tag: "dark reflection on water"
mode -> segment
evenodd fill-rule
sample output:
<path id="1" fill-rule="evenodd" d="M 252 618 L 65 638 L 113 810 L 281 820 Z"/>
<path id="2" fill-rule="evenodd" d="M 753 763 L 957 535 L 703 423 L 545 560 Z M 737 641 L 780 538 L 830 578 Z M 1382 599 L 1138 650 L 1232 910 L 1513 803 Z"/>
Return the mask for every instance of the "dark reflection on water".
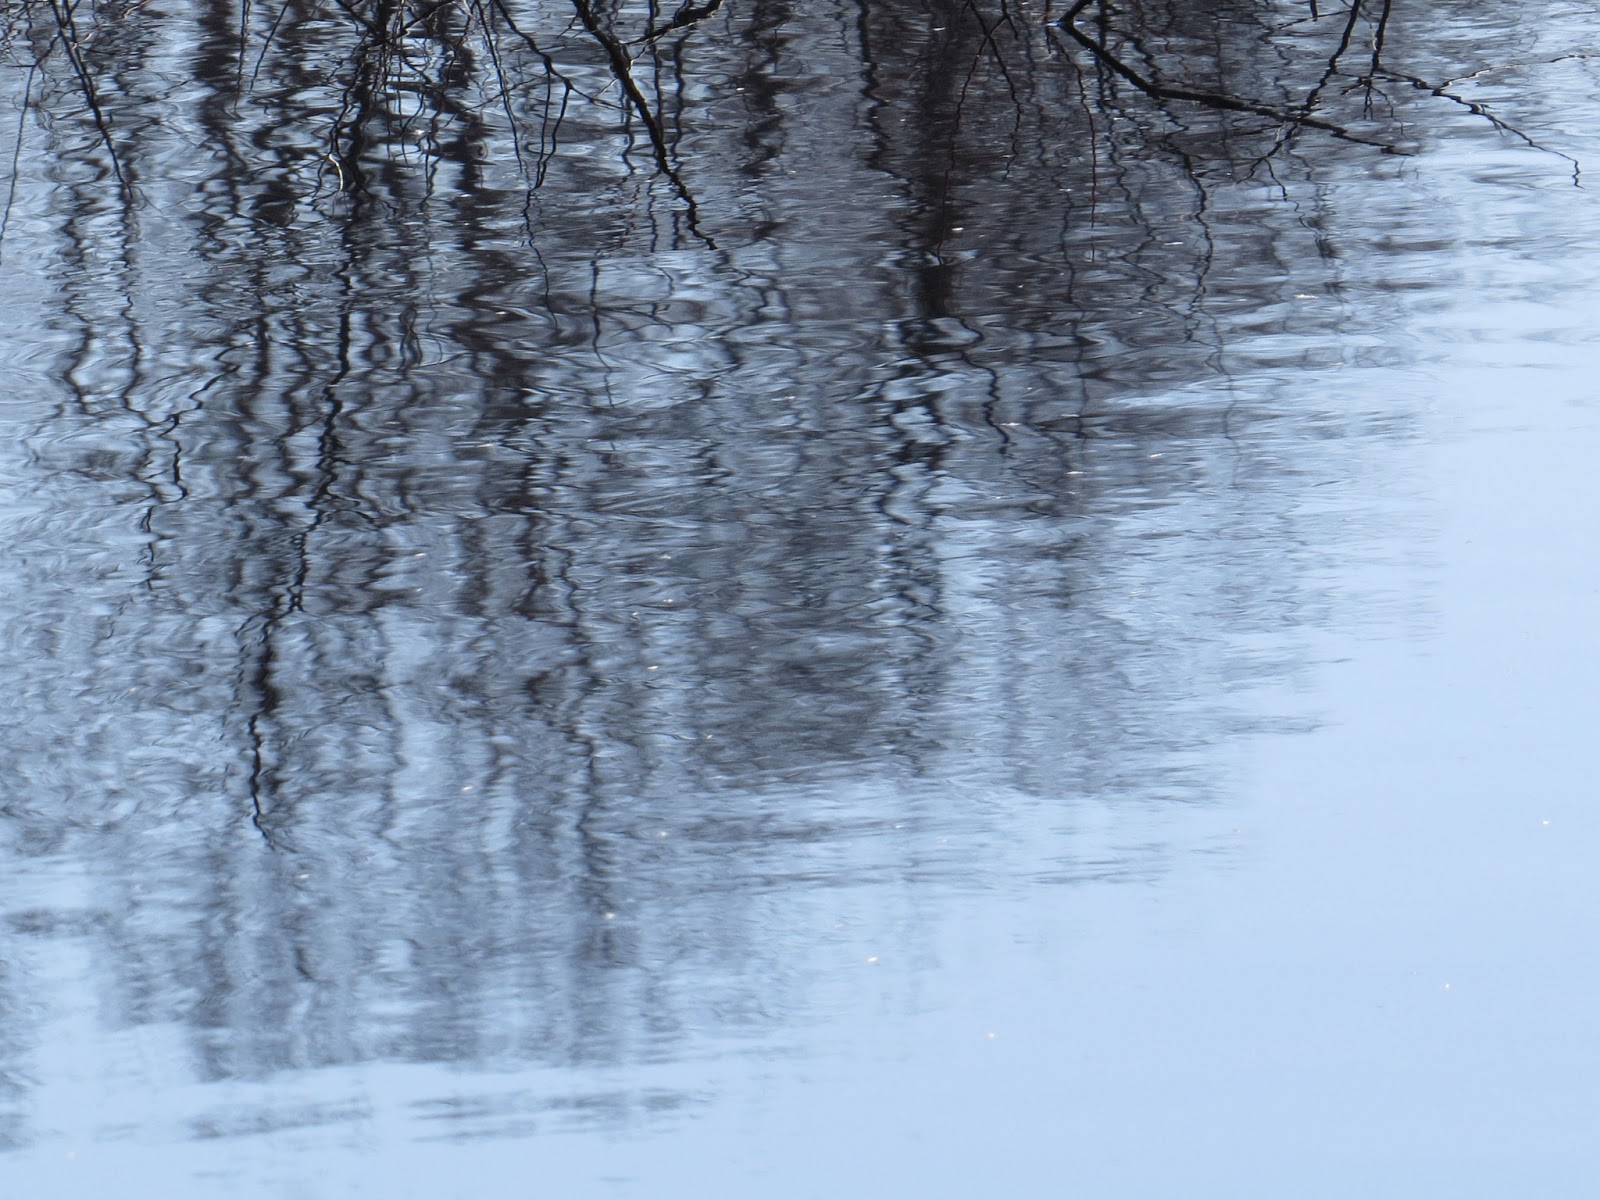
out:
<path id="1" fill-rule="evenodd" d="M 116 169 L 61 57 L 7 74 L 23 140 L 4 244 L 5 602 L 0 660 L 8 701 L 0 741 L 7 945 L 0 980 L 0 1093 L 12 1145 L 30 1142 L 33 1065 L 52 1037 L 52 962 L 83 960 L 98 1030 L 180 1028 L 191 1077 L 215 1082 L 371 1062 L 585 1065 L 669 1061 L 712 1037 L 783 1038 L 829 1016 L 823 912 L 893 909 L 907 946 L 942 898 L 1094 878 L 1152 878 L 1183 845 L 1115 830 L 1120 810 L 1215 802 L 1225 783 L 1212 748 L 1252 724 L 1242 690 L 1292 680 L 1306 628 L 1357 619 L 1328 588 L 1330 565 L 1370 533 L 1316 487 L 1386 469 L 1411 432 L 1403 398 L 1366 393 L 1356 369 L 1407 361 L 1394 321 L 1435 301 L 1453 238 L 1407 195 L 1407 158 L 1303 129 L 1287 144 L 1258 117 L 1151 105 L 1020 8 L 992 49 L 967 6 L 736 6 L 640 61 L 673 142 L 676 183 L 656 170 L 638 122 L 624 136 L 603 59 L 565 12 L 521 11 L 561 74 L 501 32 L 503 104 L 469 20 L 390 63 L 343 18 L 306 3 L 274 11 L 173 3 L 103 20 L 92 54 Z M 1289 26 L 1271 5 L 1236 5 L 1225 20 L 1173 5 L 1161 48 L 1202 84 L 1288 105 L 1327 72 L 1326 25 Z M 1386 145 L 1479 120 L 1416 87 L 1353 95 L 1343 66 L 1329 116 Z M 359 1106 L 285 1104 L 199 1115 L 187 1131 L 204 1139 L 360 1118 Z M 692 1094 L 599 1088 L 556 1103 L 573 1123 L 675 1112 Z M 433 1115 L 509 1135 L 551 1118 L 537 1103 L 490 1096 Z M 1448 59 L 1449 23 L 1404 42 Z M 461 73 L 450 90 L 417 85 L 422 68 Z"/>

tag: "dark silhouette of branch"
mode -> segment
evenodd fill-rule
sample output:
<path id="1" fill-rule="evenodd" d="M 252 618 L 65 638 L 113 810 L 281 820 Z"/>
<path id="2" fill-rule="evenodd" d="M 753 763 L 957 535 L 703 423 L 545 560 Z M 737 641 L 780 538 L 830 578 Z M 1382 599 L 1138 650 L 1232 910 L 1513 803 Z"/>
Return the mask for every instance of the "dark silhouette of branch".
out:
<path id="1" fill-rule="evenodd" d="M 1323 73 L 1316 84 L 1297 107 L 1297 112 L 1302 118 L 1307 117 L 1318 107 L 1324 94 L 1341 72 L 1340 64 L 1352 45 L 1362 12 L 1364 0 L 1353 0 L 1348 11 L 1338 44 L 1329 58 Z M 1291 144 L 1299 130 L 1306 122 L 1302 120 L 1291 126 L 1286 126 L 1280 133 L 1270 151 L 1252 165 L 1252 171 L 1263 162 L 1265 158 Z M 1386 4 L 1380 23 L 1375 42 L 1381 47 L 1384 29 L 1390 13 Z M 1364 84 L 1370 90 L 1371 78 L 1370 74 L 1357 81 L 1357 86 Z M 1318 18 L 1314 11 L 1312 20 Z"/>
<path id="2" fill-rule="evenodd" d="M 698 5 L 691 3 L 684 3 L 669 20 L 649 28 L 638 42 L 648 42 L 698 23 L 712 16 L 722 7 L 724 0 L 708 0 L 706 4 Z"/>
<path id="3" fill-rule="evenodd" d="M 975 57 L 966 77 L 966 84 L 961 91 L 964 98 L 980 63 L 982 50 L 987 49 L 992 55 L 999 73 L 1006 84 L 1014 105 L 1020 103 L 1019 93 L 995 38 L 995 31 L 1005 25 L 1015 35 L 1015 26 L 1007 9 L 1002 3 L 1000 16 L 992 24 L 986 21 L 981 11 L 972 0 L 966 0 L 965 7 L 970 13 L 982 34 L 979 56 Z"/>
<path id="4" fill-rule="evenodd" d="M 658 168 L 671 185 L 685 207 L 690 230 L 710 248 L 715 249 L 715 243 L 698 228 L 698 204 L 682 179 L 674 161 L 662 124 L 632 74 L 632 60 L 625 47 L 599 20 L 589 0 L 572 0 L 574 10 L 585 29 L 606 54 L 610 68 L 631 108 L 645 127 Z"/>
<path id="5" fill-rule="evenodd" d="M 119 185 L 125 189 L 128 183 L 112 138 L 109 125 L 90 74 L 81 54 L 82 40 L 77 30 L 72 8 L 58 0 L 51 0 L 51 7 L 56 23 L 56 40 L 61 44 L 81 88 L 85 101 L 102 143 L 107 151 L 112 172 Z"/>
<path id="6" fill-rule="evenodd" d="M 1386 77 L 1460 106 L 1490 124 L 1493 128 L 1522 142 L 1534 150 L 1553 155 L 1571 164 L 1573 186 L 1581 187 L 1581 162 L 1573 156 L 1543 145 L 1527 133 L 1496 115 L 1481 103 L 1467 99 L 1449 90 L 1449 81 L 1439 84 L 1385 67 L 1381 73 Z"/>
<path id="7" fill-rule="evenodd" d="M 536 188 L 542 185 L 558 149 L 560 128 L 573 94 L 587 97 L 570 78 L 559 70 L 552 55 L 537 43 L 535 38 L 519 25 L 503 0 L 489 0 L 490 6 L 504 24 L 540 62 L 549 81 L 560 81 L 563 91 L 557 107 L 552 99 L 550 89 L 546 93 L 540 133 L 538 162 L 531 185 Z M 487 39 L 500 81 L 500 99 L 509 123 L 515 131 L 516 121 L 510 103 L 510 87 L 500 68 L 500 54 L 493 37 Z M 486 29 L 490 23 L 488 12 L 484 9 L 480 18 Z M 520 162 L 521 152 L 519 144 L 518 155 Z"/>
<path id="8" fill-rule="evenodd" d="M 3 212 L 0 216 L 0 251 L 3 251 L 4 239 L 15 202 L 19 178 L 21 151 L 31 99 L 33 81 L 38 68 L 36 63 L 29 67 L 25 81 L 23 98 L 19 114 L 16 136 L 11 163 L 10 180 Z"/>
<path id="9" fill-rule="evenodd" d="M 1392 7 L 1392 0 L 1383 0 L 1383 7 L 1376 24 L 1369 73 L 1374 75 L 1379 71 L 1382 54 Z"/>
<path id="10" fill-rule="evenodd" d="M 1257 116 L 1283 124 L 1318 129 L 1339 139 L 1376 148 L 1385 153 L 1404 154 L 1404 150 L 1385 142 L 1360 136 L 1337 124 L 1299 112 L 1234 97 L 1224 94 L 1170 86 L 1142 74 L 1117 55 L 1105 44 L 1090 37 L 1077 27 L 1076 19 L 1093 0 L 1078 0 L 1058 22 L 1058 26 L 1093 55 L 1098 62 L 1145 94 L 1157 99 L 1191 102 L 1215 109 Z"/>
<path id="11" fill-rule="evenodd" d="M 289 5 L 283 5 L 274 17 L 265 36 L 251 72 L 250 81 L 250 86 L 254 87 L 265 58 L 273 43 L 280 27 L 289 10 Z M 247 19 L 241 14 L 241 22 Z M 241 39 L 245 35 L 241 32 Z"/>

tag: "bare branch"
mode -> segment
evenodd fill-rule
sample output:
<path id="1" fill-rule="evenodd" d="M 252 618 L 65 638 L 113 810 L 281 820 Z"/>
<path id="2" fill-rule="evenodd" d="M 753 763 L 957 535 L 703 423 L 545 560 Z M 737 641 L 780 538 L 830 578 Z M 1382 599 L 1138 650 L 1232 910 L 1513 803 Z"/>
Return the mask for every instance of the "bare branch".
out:
<path id="1" fill-rule="evenodd" d="M 1335 123 L 1311 116 L 1303 111 L 1295 111 L 1217 93 L 1170 86 L 1142 74 L 1114 53 L 1109 47 L 1090 37 L 1077 27 L 1076 18 L 1093 0 L 1077 0 L 1073 7 L 1057 22 L 1058 26 L 1093 55 L 1097 61 L 1144 93 L 1156 99 L 1191 102 L 1215 109 L 1257 116 L 1286 125 L 1319 129 L 1338 139 L 1373 147 L 1390 154 L 1405 154 L 1404 150 L 1385 142 L 1360 136 Z"/>

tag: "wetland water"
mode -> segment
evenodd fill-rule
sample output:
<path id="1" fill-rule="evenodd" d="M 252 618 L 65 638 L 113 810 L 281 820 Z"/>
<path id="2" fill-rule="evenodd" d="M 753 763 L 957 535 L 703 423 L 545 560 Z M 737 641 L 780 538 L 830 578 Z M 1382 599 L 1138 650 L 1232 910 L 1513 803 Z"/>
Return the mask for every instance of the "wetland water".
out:
<path id="1" fill-rule="evenodd" d="M 1257 112 L 1151 99 L 1031 5 L 978 18 L 980 6 L 738 3 L 652 41 L 644 9 L 380 6 L 368 27 L 329 7 L 152 3 L 78 10 L 68 38 L 38 9 L 8 15 L 0 162 L 9 163 L 0 278 L 0 1194 L 21 1197 L 1227 1197 L 1575 1196 L 1596 1174 L 1596 846 L 1600 209 L 1583 173 L 1600 155 L 1592 5 L 1449 3 L 1353 14 L 1270 3 L 1091 10 L 1078 27 L 1168 85 L 1249 98 Z M 620 44 L 659 135 L 624 113 L 605 49 Z"/>

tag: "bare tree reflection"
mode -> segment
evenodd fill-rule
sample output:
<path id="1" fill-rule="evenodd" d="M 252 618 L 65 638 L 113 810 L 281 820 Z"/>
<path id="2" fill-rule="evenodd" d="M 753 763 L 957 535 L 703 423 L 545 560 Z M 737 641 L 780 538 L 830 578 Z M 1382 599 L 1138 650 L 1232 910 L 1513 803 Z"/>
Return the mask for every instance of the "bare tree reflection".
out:
<path id="1" fill-rule="evenodd" d="M 1227 690 L 1293 674 L 1296 628 L 1329 619 L 1312 568 L 1342 535 L 1280 503 L 1302 473 L 1352 471 L 1365 437 L 1404 435 L 1367 407 L 1282 399 L 1273 373 L 1360 363 L 1383 352 L 1371 313 L 1338 302 L 1362 227 L 1330 197 L 1305 128 L 1388 144 L 1351 86 L 1384 81 L 1396 35 L 1358 55 L 1353 31 L 1395 20 L 1371 5 L 1291 23 L 1273 5 L 1109 7 L 1070 45 L 1038 8 L 1017 3 L 648 5 L 183 4 L 162 8 L 8 9 L 18 126 L 3 252 L 39 262 L 18 288 L 41 315 L 6 331 L 0 353 L 32 400 L 7 442 L 5 580 L 0 669 L 12 702 L 0 731 L 0 846 L 16 889 L 55 871 L 87 883 L 70 903 L 3 895 L 13 944 L 87 944 L 106 1025 L 181 1029 L 208 1080 L 380 1061 L 578 1064 L 668 1060 L 711 1031 L 764 1031 L 823 1018 L 809 988 L 828 952 L 818 933 L 888 905 L 912 947 L 953 890 L 1159 874 L 1175 848 L 1095 843 L 1085 813 L 1216 800 L 1204 747 L 1239 730 Z M 1 1137 L 26 1141 L 31 979 L 0 974 Z M 196 1132 L 273 1126 L 207 1117 Z M 1395 111 L 1439 98 L 1407 85 Z M 1273 171 L 1279 191 L 1237 184 Z"/>
<path id="2" fill-rule="evenodd" d="M 1345 127 L 1312 115 L 1322 90 L 1321 86 L 1303 103 L 1293 108 L 1270 106 L 1222 91 L 1203 90 L 1166 83 L 1137 69 L 1110 47 L 1111 21 L 1103 0 L 1078 0 L 1058 24 L 1104 66 L 1148 96 L 1161 100 L 1184 101 L 1220 110 L 1265 118 L 1285 128 L 1311 128 L 1331 133 L 1338 138 L 1393 151 L 1392 145 L 1354 134 Z M 1329 63 L 1330 76 L 1348 48 L 1354 30 L 1362 15 L 1363 0 L 1351 4 L 1340 44 Z M 1092 4 L 1098 9 L 1097 36 L 1091 37 L 1083 32 L 1076 21 Z M 1389 12 L 1386 1 L 1374 33 L 1373 63 L 1376 67 Z"/>

